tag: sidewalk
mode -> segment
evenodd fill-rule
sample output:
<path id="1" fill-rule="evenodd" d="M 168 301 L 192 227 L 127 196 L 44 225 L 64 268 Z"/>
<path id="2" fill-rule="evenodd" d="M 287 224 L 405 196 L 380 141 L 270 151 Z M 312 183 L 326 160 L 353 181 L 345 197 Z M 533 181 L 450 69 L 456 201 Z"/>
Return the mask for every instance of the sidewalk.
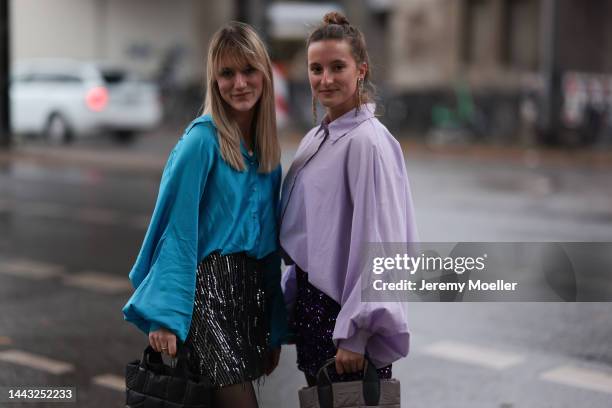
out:
<path id="1" fill-rule="evenodd" d="M 528 167 L 538 167 L 543 166 L 584 168 L 595 169 L 612 169 L 612 150 L 599 150 L 581 149 L 571 150 L 559 148 L 540 147 L 534 148 L 527 148 L 511 146 L 499 146 L 479 144 L 460 146 L 430 146 L 423 142 L 413 139 L 400 139 L 400 143 L 406 156 L 446 159 L 450 158 L 484 162 L 505 162 L 516 165 L 522 164 Z"/>
<path id="2" fill-rule="evenodd" d="M 51 146 L 35 141 L 13 145 L 10 150 L 0 151 L 0 163 L 25 162 L 45 166 L 72 166 L 129 173 L 152 174 L 159 175 L 164 167 L 168 154 L 178 139 L 173 132 L 156 132 L 148 135 L 144 135 L 131 144 L 123 145 L 104 139 L 84 140 L 68 145 Z"/>
<path id="3" fill-rule="evenodd" d="M 130 173 L 160 174 L 166 161 L 168 154 L 178 139 L 173 132 L 160 132 L 140 139 L 132 145 L 124 146 L 111 143 L 81 142 L 67 146 L 50 146 L 38 143 L 22 144 L 13 147 L 7 151 L 0 151 L 0 163 L 27 162 L 45 166 L 66 165 Z M 612 150 L 598 151 L 585 149 L 573 150 L 546 148 L 536 148 L 528 149 L 517 147 L 482 145 L 448 146 L 430 146 L 420 140 L 405 138 L 399 140 L 407 159 L 460 160 L 501 163 L 505 162 L 512 165 L 523 165 L 530 168 L 546 166 L 597 169 L 612 169 Z M 300 135 L 293 133 L 281 136 L 281 146 L 284 151 L 293 153 L 299 143 Z"/>

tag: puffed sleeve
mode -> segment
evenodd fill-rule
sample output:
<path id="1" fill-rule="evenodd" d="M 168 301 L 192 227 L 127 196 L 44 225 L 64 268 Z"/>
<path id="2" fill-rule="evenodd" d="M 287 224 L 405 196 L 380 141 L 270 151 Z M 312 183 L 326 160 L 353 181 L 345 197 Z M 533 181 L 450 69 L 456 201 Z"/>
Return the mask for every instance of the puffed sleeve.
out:
<path id="1" fill-rule="evenodd" d="M 202 123 L 190 127 L 172 150 L 163 172 L 156 204 L 141 250 L 129 275 L 135 291 L 123 309 L 125 319 L 133 323 L 146 333 L 161 327 L 169 329 L 184 341 L 188 332 L 194 299 L 195 285 L 195 272 L 197 267 L 199 206 L 213 160 L 214 144 L 214 132 L 209 125 Z"/>
<path id="2" fill-rule="evenodd" d="M 270 323 L 270 348 L 276 348 L 287 343 L 288 334 L 287 313 L 281 288 L 281 260 L 279 252 L 275 251 L 264 258 L 263 263 L 266 306 Z M 273 171 L 272 175 L 274 186 L 274 196 L 276 212 L 276 219 L 278 219 L 278 202 L 280 190 L 282 170 L 280 164 L 277 169 Z"/>
<path id="3" fill-rule="evenodd" d="M 297 284 L 296 275 L 295 264 L 290 264 L 292 265 L 288 265 L 282 275 L 281 281 L 281 285 L 284 297 L 284 299 L 289 316 L 293 316 L 293 311 L 295 306 L 295 302 L 297 293 Z"/>
<path id="4" fill-rule="evenodd" d="M 361 278 L 362 256 L 365 252 L 367 243 L 394 242 L 413 242 L 416 238 L 411 198 L 403 156 L 400 146 L 391 135 L 374 129 L 366 129 L 367 134 L 361 134 L 351 140 L 347 162 L 347 182 L 352 204 L 351 227 L 349 233 L 349 251 L 346 263 L 347 267 L 341 301 L 341 310 L 337 318 L 333 338 L 337 347 L 360 353 L 366 353 L 377 367 L 389 364 L 408 354 L 409 344 L 409 333 L 404 305 L 399 302 L 361 302 Z"/>

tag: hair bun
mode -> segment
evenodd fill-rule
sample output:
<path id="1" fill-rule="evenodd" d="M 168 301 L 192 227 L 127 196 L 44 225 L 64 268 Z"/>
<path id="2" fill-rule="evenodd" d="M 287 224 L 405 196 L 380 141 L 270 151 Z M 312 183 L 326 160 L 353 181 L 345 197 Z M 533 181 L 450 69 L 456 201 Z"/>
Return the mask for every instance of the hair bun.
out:
<path id="1" fill-rule="evenodd" d="M 338 12 L 328 12 L 323 18 L 323 23 L 327 25 L 331 24 L 344 25 L 349 26 L 350 24 L 348 20 L 345 16 Z"/>

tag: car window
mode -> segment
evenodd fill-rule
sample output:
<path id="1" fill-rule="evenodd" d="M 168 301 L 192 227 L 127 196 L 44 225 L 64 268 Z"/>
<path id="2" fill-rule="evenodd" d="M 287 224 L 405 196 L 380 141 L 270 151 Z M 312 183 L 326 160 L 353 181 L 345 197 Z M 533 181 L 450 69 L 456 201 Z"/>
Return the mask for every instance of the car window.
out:
<path id="1" fill-rule="evenodd" d="M 30 76 L 29 74 L 19 73 L 17 74 L 15 74 L 11 75 L 10 80 L 13 83 L 22 82 L 26 82 L 29 80 Z"/>
<path id="2" fill-rule="evenodd" d="M 79 77 L 74 75 L 58 73 L 32 73 L 21 78 L 22 81 L 31 82 L 61 83 L 81 83 L 82 79 Z"/>
<path id="3" fill-rule="evenodd" d="M 117 84 L 122 82 L 127 79 L 128 75 L 127 72 L 120 70 L 103 70 L 102 72 L 102 76 L 105 82 L 110 85 Z"/>

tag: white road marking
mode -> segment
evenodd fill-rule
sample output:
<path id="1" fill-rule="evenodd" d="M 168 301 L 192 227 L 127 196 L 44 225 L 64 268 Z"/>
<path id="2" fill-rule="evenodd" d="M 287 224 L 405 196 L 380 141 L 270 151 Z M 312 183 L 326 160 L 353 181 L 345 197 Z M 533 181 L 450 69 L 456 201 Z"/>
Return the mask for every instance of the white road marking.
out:
<path id="1" fill-rule="evenodd" d="M 12 208 L 12 206 L 8 201 L 4 200 L 0 200 L 0 212 L 10 212 L 10 211 Z"/>
<path id="2" fill-rule="evenodd" d="M 64 283 L 69 286 L 78 287 L 85 289 L 99 292 L 112 294 L 117 293 L 129 292 L 132 288 L 131 284 L 127 278 L 128 277 L 118 277 L 103 273 L 92 271 L 85 271 L 85 272 L 73 275 L 66 275 L 64 278 Z"/>
<path id="3" fill-rule="evenodd" d="M 117 391 L 124 392 L 126 388 L 125 385 L 125 378 L 118 376 L 110 374 L 103 374 L 105 375 L 100 375 L 93 378 L 92 381 L 95 384 L 109 388 Z"/>
<path id="4" fill-rule="evenodd" d="M 34 261 L 23 259 L 16 259 L 12 260 L 0 261 L 0 273 L 20 277 L 40 280 L 60 276 L 64 273 L 64 269 L 61 265 L 57 265 Z"/>
<path id="5" fill-rule="evenodd" d="M 118 224 L 120 217 L 115 211 L 97 208 L 85 208 L 76 211 L 73 216 L 76 220 L 81 221 L 89 222 L 99 224 L 109 225 Z"/>
<path id="6" fill-rule="evenodd" d="M 612 395 L 612 373 L 608 373 L 596 370 L 569 366 L 562 366 L 540 374 L 540 379 L 547 381 L 580 388 L 608 393 Z"/>
<path id="7" fill-rule="evenodd" d="M 24 278 L 40 280 L 58 277 L 63 279 L 62 281 L 65 285 L 108 294 L 124 293 L 132 290 L 131 284 L 126 277 L 119 277 L 104 273 L 92 271 L 86 271 L 76 274 L 67 274 L 63 266 L 22 259 L 14 259 L 12 260 L 0 261 L 0 274 L 4 274 Z"/>
<path id="8" fill-rule="evenodd" d="M 29 216 L 34 216 L 62 218 L 66 217 L 70 215 L 70 208 L 62 205 L 52 203 L 38 202 L 25 202 L 17 205 L 13 205 L 13 210 L 20 213 L 23 213 Z"/>
<path id="9" fill-rule="evenodd" d="M 148 227 L 150 220 L 151 216 L 133 216 L 129 218 L 128 217 L 126 224 L 126 225 L 139 229 L 145 229 Z"/>
<path id="10" fill-rule="evenodd" d="M 45 202 L 16 202 L 9 200 L 0 199 L 0 212 L 14 212 L 26 216 L 66 219 L 95 224 L 108 225 L 123 225 L 140 229 L 145 229 L 148 225 L 151 217 L 147 215 L 136 215 L 130 216 L 126 214 L 122 214 L 117 211 L 94 207 L 90 208 L 77 208 L 61 204 Z"/>
<path id="11" fill-rule="evenodd" d="M 501 370 L 521 363 L 525 359 L 520 355 L 488 348 L 449 341 L 442 341 L 424 348 L 424 353 L 436 357 L 454 361 L 461 362 L 494 369 Z"/>
<path id="12" fill-rule="evenodd" d="M 12 350 L 0 351 L 0 361 L 3 361 L 20 365 L 54 374 L 63 374 L 71 371 L 75 368 L 71 364 L 47 358 L 48 357 L 41 356 L 18 350 Z"/>

